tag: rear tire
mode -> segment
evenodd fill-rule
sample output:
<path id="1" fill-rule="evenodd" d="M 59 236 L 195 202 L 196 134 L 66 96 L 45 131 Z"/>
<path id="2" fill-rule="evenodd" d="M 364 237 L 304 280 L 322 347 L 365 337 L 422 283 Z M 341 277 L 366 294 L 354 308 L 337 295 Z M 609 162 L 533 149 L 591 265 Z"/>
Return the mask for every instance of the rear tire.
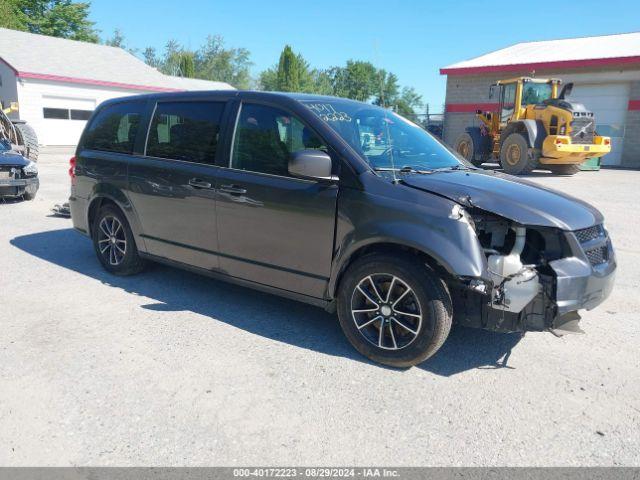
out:
<path id="1" fill-rule="evenodd" d="M 467 131 L 458 137 L 455 143 L 454 150 L 462 156 L 466 160 L 478 167 L 488 160 L 489 156 L 488 152 L 480 152 L 480 146 L 476 144 L 472 136 Z"/>
<path id="2" fill-rule="evenodd" d="M 548 167 L 550 171 L 554 174 L 559 175 L 564 175 L 569 176 L 574 175 L 580 171 L 580 166 L 575 164 L 570 164 L 566 165 L 549 165 Z"/>
<path id="3" fill-rule="evenodd" d="M 25 123 L 15 123 L 14 126 L 16 130 L 20 144 L 24 146 L 26 150 L 26 157 L 32 161 L 37 162 L 39 151 L 39 147 L 36 132 L 31 126 Z"/>
<path id="4" fill-rule="evenodd" d="M 337 310 L 341 326 L 350 343 L 364 356 L 376 362 L 395 367 L 406 368 L 419 364 L 437 352 L 448 336 L 452 321 L 451 299 L 443 281 L 422 262 L 415 257 L 400 255 L 367 255 L 357 260 L 349 268 L 342 279 L 339 289 Z"/>
<path id="5" fill-rule="evenodd" d="M 107 205 L 102 207 L 96 216 L 92 229 L 92 236 L 95 250 L 99 260 L 105 269 L 112 274 L 123 276 L 134 275 L 143 270 L 145 265 L 138 253 L 133 234 L 125 217 L 119 209 L 113 205 Z"/>

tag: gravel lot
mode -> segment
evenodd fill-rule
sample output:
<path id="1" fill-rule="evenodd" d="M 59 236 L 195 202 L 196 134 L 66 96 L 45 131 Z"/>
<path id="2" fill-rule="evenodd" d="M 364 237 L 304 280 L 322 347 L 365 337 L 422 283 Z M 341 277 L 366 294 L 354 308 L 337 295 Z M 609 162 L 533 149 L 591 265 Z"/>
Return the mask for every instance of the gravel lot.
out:
<path id="1" fill-rule="evenodd" d="M 35 201 L 0 204 L 0 465 L 396 465 L 481 466 L 640 465 L 640 299 L 639 290 L 640 246 L 635 235 L 640 225 L 640 171 L 583 172 L 572 178 L 533 175 L 533 180 L 589 200 L 602 210 L 618 253 L 619 267 L 616 288 L 606 303 L 582 316 L 585 334 L 556 338 L 548 333 L 500 334 L 457 328 L 435 358 L 405 372 L 381 367 L 362 359 L 343 337 L 336 318 L 318 309 L 158 265 L 134 279 L 110 276 L 99 267 L 89 240 L 71 230 L 71 221 L 50 216 L 50 207 L 68 197 L 67 153 L 58 151 L 41 156 L 41 189 Z"/>

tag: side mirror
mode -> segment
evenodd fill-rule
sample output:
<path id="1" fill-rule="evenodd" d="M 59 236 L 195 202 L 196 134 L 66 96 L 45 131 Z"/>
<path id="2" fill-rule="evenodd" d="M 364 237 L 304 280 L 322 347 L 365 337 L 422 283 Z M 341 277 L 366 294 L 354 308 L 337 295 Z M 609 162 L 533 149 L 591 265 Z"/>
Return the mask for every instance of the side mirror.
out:
<path id="1" fill-rule="evenodd" d="M 562 89 L 560 94 L 558 98 L 560 99 L 564 99 L 571 94 L 574 84 L 571 82 L 565 85 Z"/>
<path id="2" fill-rule="evenodd" d="M 292 154 L 288 164 L 288 170 L 291 175 L 301 178 L 323 180 L 332 180 L 332 162 L 331 158 L 325 151 L 308 149 L 295 152 Z"/>
<path id="3" fill-rule="evenodd" d="M 494 97 L 494 93 L 496 85 L 494 84 L 495 85 L 491 85 L 489 89 L 489 99 L 492 99 Z"/>

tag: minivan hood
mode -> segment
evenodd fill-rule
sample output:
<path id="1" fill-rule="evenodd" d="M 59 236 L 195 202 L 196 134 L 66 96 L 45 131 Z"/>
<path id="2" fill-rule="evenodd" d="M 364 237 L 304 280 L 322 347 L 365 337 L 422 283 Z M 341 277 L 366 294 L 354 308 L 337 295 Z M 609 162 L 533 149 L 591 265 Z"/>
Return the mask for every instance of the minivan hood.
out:
<path id="1" fill-rule="evenodd" d="M 445 197 L 466 206 L 472 206 L 498 215 L 524 225 L 529 225 L 559 228 L 563 230 L 580 230 L 603 222 L 603 216 L 597 209 L 583 201 L 557 191 L 549 189 L 519 178 L 496 172 L 472 169 L 443 171 L 426 174 L 411 174 L 402 177 L 403 183 L 408 186 Z"/>

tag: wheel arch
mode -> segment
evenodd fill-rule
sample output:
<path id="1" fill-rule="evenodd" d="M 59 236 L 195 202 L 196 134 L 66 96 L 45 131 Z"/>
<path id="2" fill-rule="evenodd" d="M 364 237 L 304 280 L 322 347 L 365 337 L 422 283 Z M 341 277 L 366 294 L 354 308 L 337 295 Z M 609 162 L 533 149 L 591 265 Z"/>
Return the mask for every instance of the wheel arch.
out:
<path id="1" fill-rule="evenodd" d="M 546 130 L 542 121 L 529 119 L 524 119 L 515 121 L 509 123 L 501 133 L 500 141 L 502 149 L 502 144 L 507 137 L 513 133 L 519 133 L 524 136 L 530 148 L 541 149 L 543 142 L 546 137 Z"/>
<path id="2" fill-rule="evenodd" d="M 112 197 L 105 195 L 98 195 L 91 200 L 87 209 L 87 224 L 89 233 L 89 237 L 93 235 L 93 225 L 97 214 L 100 209 L 104 206 L 108 205 L 112 205 L 118 209 L 126 217 L 124 210 Z"/>
<path id="3" fill-rule="evenodd" d="M 455 275 L 452 271 L 451 267 L 433 253 L 424 250 L 408 244 L 395 241 L 381 240 L 361 245 L 353 250 L 341 263 L 334 276 L 330 279 L 328 292 L 331 299 L 335 299 L 342 280 L 349 267 L 356 261 L 368 255 L 383 254 L 398 254 L 416 257 L 428 267 L 442 277 L 445 282 L 455 279 Z"/>

